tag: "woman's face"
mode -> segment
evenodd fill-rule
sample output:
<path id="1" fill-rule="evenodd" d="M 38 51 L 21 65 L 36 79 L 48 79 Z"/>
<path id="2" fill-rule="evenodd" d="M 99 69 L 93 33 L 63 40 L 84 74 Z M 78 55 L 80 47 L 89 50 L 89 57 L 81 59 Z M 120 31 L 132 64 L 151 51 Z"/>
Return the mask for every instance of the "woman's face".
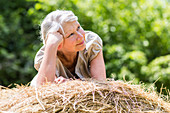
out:
<path id="1" fill-rule="evenodd" d="M 63 25 L 63 28 L 65 33 L 63 45 L 61 49 L 62 52 L 62 50 L 64 51 L 71 52 L 75 52 L 84 50 L 86 46 L 85 41 L 85 33 L 83 29 L 77 21 L 72 21 L 74 22 L 68 22 Z"/>

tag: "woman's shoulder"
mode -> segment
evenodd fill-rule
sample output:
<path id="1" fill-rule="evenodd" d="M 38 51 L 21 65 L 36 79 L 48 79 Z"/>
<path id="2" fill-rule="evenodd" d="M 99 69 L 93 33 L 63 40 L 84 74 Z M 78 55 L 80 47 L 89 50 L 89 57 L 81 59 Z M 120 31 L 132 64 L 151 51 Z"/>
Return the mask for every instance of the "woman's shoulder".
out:
<path id="1" fill-rule="evenodd" d="M 85 31 L 85 36 L 86 40 L 94 40 L 92 39 L 100 38 L 99 35 L 91 31 Z"/>
<path id="2" fill-rule="evenodd" d="M 97 35 L 97 34 L 91 31 L 85 30 L 85 34 L 88 35 Z"/>
<path id="3" fill-rule="evenodd" d="M 98 44 L 102 46 L 102 40 L 99 36 L 99 35 L 91 31 L 85 31 L 85 39 L 87 48 L 89 46 L 95 45 L 93 44 Z"/>
<path id="4" fill-rule="evenodd" d="M 85 37 L 86 47 L 85 52 L 86 50 L 85 54 L 86 52 L 87 59 L 89 59 L 89 61 L 90 61 L 97 56 L 100 51 L 101 49 L 102 51 L 102 46 L 103 46 L 101 38 L 95 33 L 91 31 L 85 31 Z"/>

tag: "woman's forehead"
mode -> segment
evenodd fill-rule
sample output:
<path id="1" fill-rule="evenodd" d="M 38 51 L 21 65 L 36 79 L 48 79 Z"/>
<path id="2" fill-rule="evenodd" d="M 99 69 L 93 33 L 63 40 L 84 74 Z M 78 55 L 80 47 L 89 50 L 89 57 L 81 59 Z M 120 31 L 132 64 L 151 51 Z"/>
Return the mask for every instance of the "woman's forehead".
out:
<path id="1" fill-rule="evenodd" d="M 76 27 L 80 24 L 79 23 L 78 21 L 74 21 L 72 22 L 66 22 L 62 24 L 64 25 L 62 25 L 64 30 L 70 27 Z"/>
<path id="2" fill-rule="evenodd" d="M 63 29 L 66 36 L 71 32 L 74 32 L 72 31 L 77 30 L 77 26 L 79 26 L 79 22 L 78 21 L 74 21 L 72 22 L 67 22 L 63 24 Z"/>

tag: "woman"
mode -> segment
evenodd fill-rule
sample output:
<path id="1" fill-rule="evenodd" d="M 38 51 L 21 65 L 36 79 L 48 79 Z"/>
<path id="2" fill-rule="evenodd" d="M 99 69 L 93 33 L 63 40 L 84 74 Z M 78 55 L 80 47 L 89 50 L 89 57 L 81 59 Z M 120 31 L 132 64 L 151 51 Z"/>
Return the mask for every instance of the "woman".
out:
<path id="1" fill-rule="evenodd" d="M 84 31 L 83 29 L 78 22 L 78 18 L 70 11 L 65 11 L 57 10 L 48 14 L 43 21 L 41 25 L 41 37 L 43 41 L 44 45 L 41 48 L 37 53 L 35 57 L 34 66 L 35 68 L 38 72 L 36 76 L 34 78 L 31 83 L 31 86 L 37 86 L 37 87 L 47 82 L 57 83 L 61 83 L 66 81 L 70 79 L 75 79 L 92 78 L 98 80 L 106 80 L 106 76 L 105 67 L 102 50 L 102 41 L 98 35 L 92 32 L 88 31 Z"/>

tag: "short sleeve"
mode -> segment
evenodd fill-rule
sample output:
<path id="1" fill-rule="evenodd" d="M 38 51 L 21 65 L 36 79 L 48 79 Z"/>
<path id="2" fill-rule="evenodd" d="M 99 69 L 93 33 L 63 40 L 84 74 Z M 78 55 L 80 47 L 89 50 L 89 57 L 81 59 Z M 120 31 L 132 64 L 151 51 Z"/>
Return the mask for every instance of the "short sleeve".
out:
<path id="1" fill-rule="evenodd" d="M 102 43 L 102 39 L 95 33 L 90 31 L 86 31 L 86 48 L 88 55 L 89 62 L 91 62 L 98 54 L 102 49 L 103 45 Z"/>
<path id="2" fill-rule="evenodd" d="M 40 67 L 44 54 L 45 46 L 44 47 L 43 45 L 37 53 L 34 60 L 34 68 L 38 71 Z"/>

